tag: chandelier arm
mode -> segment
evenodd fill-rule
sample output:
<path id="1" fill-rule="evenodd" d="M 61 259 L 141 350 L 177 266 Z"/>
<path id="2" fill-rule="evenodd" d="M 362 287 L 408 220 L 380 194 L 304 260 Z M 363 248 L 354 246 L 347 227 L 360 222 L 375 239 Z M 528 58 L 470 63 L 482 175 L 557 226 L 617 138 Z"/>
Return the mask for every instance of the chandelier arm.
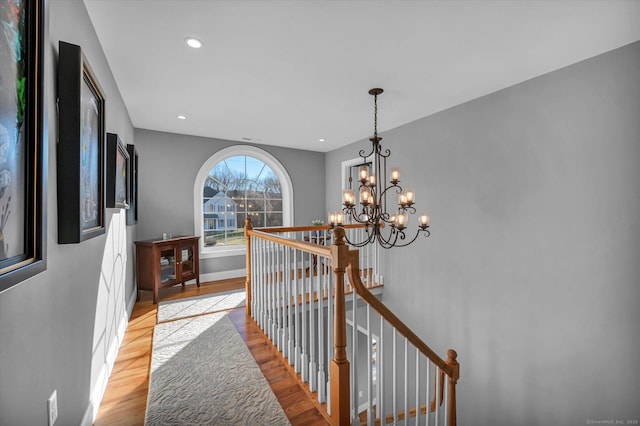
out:
<path id="1" fill-rule="evenodd" d="M 376 149 L 374 145 L 369 153 L 365 155 L 364 152 L 365 153 L 364 149 L 361 149 L 358 154 L 360 158 L 361 158 L 366 162 L 368 157 L 370 157 L 375 154 Z"/>
<path id="2" fill-rule="evenodd" d="M 379 215 L 379 219 L 386 224 L 391 224 L 392 222 L 390 219 L 391 215 L 387 212 L 384 212 Z"/>
<path id="3" fill-rule="evenodd" d="M 425 235 L 428 237 L 430 234 L 431 233 L 427 230 L 418 229 L 418 230 L 413 238 L 409 241 L 403 244 L 397 244 L 394 246 L 399 247 L 403 247 L 407 246 L 411 244 L 417 239 L 421 232 L 425 232 Z"/>
<path id="4" fill-rule="evenodd" d="M 342 212 L 349 216 L 355 221 L 358 223 L 362 224 L 366 224 L 369 222 L 365 221 L 364 221 L 359 218 L 361 214 L 356 213 L 355 208 L 351 207 L 344 207 Z"/>
<path id="5" fill-rule="evenodd" d="M 389 149 L 385 149 L 383 154 L 380 148 L 379 150 L 378 148 L 378 152 L 377 152 L 379 156 L 386 159 L 387 158 L 391 155 L 391 153 Z M 381 148 L 381 146 L 379 147 Z"/>
<path id="6" fill-rule="evenodd" d="M 401 207 L 402 211 L 405 212 L 409 212 L 409 214 L 414 214 L 418 211 L 412 206 L 407 206 L 405 207 Z"/>
<path id="7" fill-rule="evenodd" d="M 399 232 L 394 228 L 392 227 L 390 233 L 389 231 L 388 237 L 384 237 L 381 233 L 379 233 L 378 238 L 378 240 L 380 244 L 383 248 L 390 248 L 395 246 L 397 241 Z"/>
<path id="8" fill-rule="evenodd" d="M 385 196 L 387 191 L 388 191 L 395 188 L 396 190 L 396 194 L 400 194 L 403 190 L 402 186 L 397 184 L 393 185 L 390 185 L 384 189 L 384 190 L 381 194 L 381 196 Z"/>

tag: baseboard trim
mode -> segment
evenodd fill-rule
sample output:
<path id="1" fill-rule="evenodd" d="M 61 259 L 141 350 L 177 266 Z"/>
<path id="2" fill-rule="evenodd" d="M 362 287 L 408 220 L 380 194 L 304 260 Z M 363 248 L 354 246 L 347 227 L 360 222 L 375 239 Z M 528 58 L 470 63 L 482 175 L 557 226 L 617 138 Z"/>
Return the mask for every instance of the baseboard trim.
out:
<path id="1" fill-rule="evenodd" d="M 217 281 L 234 278 L 245 277 L 246 275 L 246 269 L 245 268 L 241 269 L 216 272 L 212 273 L 200 274 L 200 281 L 203 282 Z"/>

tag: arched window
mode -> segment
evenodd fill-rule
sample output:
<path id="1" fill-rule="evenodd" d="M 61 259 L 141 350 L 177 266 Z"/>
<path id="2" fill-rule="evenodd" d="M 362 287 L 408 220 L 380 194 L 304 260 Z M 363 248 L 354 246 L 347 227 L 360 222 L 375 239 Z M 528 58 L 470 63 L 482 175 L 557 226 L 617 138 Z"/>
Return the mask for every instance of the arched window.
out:
<path id="1" fill-rule="evenodd" d="M 273 157 L 263 150 L 249 146 L 237 146 L 221 150 L 206 161 L 198 173 L 194 187 L 195 234 L 201 236 L 201 249 L 204 257 L 220 255 L 234 255 L 244 253 L 245 241 L 243 229 L 247 217 L 251 218 L 254 227 L 277 226 L 291 226 L 293 216 L 291 180 L 282 165 Z"/>

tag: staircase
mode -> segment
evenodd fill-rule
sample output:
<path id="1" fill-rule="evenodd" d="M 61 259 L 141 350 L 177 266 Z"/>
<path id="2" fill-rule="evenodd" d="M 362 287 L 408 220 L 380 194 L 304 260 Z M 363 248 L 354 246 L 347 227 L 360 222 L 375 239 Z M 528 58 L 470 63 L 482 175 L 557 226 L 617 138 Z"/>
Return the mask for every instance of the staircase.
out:
<path id="1" fill-rule="evenodd" d="M 397 424 L 456 425 L 456 403 L 455 388 L 459 375 L 456 351 L 449 349 L 446 360 L 441 358 L 375 296 L 383 290 L 379 254 L 374 246 L 352 251 L 345 242 L 345 233 L 365 233 L 363 227 L 347 225 L 343 228 L 314 227 L 271 228 L 253 229 L 248 218 L 244 229 L 247 240 L 247 314 L 251 316 L 299 377 L 315 395 L 335 425 L 375 425 Z"/>

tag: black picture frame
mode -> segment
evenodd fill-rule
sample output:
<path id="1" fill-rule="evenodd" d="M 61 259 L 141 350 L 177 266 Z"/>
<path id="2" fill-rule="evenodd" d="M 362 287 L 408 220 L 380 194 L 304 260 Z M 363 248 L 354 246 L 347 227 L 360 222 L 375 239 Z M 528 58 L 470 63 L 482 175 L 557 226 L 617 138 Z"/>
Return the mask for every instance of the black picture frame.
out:
<path id="1" fill-rule="evenodd" d="M 107 133 L 107 140 L 106 144 L 107 148 L 106 159 L 106 208 L 130 209 L 130 187 L 129 183 L 130 177 L 130 157 L 127 148 L 117 134 L 111 133 Z"/>
<path id="2" fill-rule="evenodd" d="M 0 92 L 0 293 L 46 269 L 46 239 L 47 141 L 44 115 L 43 86 L 43 56 L 45 21 L 44 0 L 5 0 L 0 3 L 0 57 L 0 81 L 2 85 Z"/>
<path id="3" fill-rule="evenodd" d="M 58 63 L 58 90 L 59 138 L 57 149 L 58 239 L 59 244 L 78 243 L 105 233 L 105 189 L 104 185 L 105 159 L 105 96 L 88 62 L 83 54 L 80 46 L 60 41 Z"/>
<path id="4" fill-rule="evenodd" d="M 138 154 L 137 150 L 133 144 L 127 144 L 127 150 L 129 154 L 130 162 L 130 177 L 129 181 L 130 189 L 130 206 L 126 213 L 126 225 L 133 225 L 137 224 L 138 220 Z"/>

